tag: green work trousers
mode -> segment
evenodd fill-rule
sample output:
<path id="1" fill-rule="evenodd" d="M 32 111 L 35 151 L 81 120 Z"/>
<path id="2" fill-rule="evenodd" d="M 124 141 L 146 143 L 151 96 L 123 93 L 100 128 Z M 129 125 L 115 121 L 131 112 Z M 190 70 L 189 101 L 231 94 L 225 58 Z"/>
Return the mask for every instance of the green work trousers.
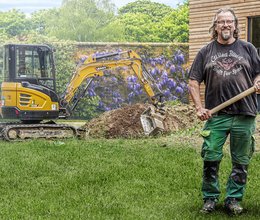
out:
<path id="1" fill-rule="evenodd" d="M 232 162 L 232 170 L 227 183 L 226 194 L 226 198 L 235 198 L 242 201 L 243 194 L 245 189 L 247 174 L 247 168 L 254 151 L 255 145 L 254 136 L 253 136 L 255 129 L 255 117 L 252 116 L 223 114 L 221 115 L 214 116 L 207 121 L 201 134 L 204 139 L 201 155 L 204 162 L 202 190 L 204 200 L 208 198 L 214 198 L 218 200 L 220 194 L 218 176 L 218 170 L 219 164 L 223 156 L 223 146 L 229 134 L 230 136 L 230 150 Z"/>

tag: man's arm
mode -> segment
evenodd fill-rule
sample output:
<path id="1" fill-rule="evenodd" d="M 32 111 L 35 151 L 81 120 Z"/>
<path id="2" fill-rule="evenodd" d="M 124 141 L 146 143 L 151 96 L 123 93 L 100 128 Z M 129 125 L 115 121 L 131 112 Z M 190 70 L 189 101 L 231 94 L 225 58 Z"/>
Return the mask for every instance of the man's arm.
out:
<path id="1" fill-rule="evenodd" d="M 208 119 L 212 116 L 209 110 L 204 108 L 202 105 L 201 99 L 200 96 L 200 85 L 198 81 L 189 79 L 189 92 L 195 105 L 195 106 L 197 113 L 198 118 L 203 121 Z"/>

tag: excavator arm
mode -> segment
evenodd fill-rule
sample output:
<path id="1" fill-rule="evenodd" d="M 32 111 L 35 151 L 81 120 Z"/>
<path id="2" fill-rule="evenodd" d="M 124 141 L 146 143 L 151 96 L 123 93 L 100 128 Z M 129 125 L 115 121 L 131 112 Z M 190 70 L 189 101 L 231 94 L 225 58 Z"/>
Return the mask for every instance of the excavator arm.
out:
<path id="1" fill-rule="evenodd" d="M 75 102 L 75 95 L 78 89 L 86 79 L 92 79 L 96 77 L 100 77 L 104 76 L 104 70 L 114 69 L 118 67 L 122 67 L 129 66 L 133 71 L 153 104 L 157 103 L 157 99 L 151 86 L 149 80 L 154 80 L 143 67 L 141 57 L 133 51 L 127 51 L 123 52 L 119 52 L 97 57 L 91 56 L 81 65 L 77 69 L 74 73 L 71 80 L 66 89 L 61 102 L 61 106 L 66 108 L 73 99 Z M 122 58 L 115 60 L 105 60 L 103 59 L 122 55 L 125 54 L 128 56 L 126 58 Z M 89 82 L 84 90 L 86 91 L 90 84 Z M 79 100 L 76 100 L 77 103 Z"/>
<path id="2" fill-rule="evenodd" d="M 77 104 L 84 95 L 75 96 L 76 92 L 85 80 L 90 79 L 84 89 L 84 93 L 86 92 L 93 78 L 98 77 L 104 76 L 104 71 L 107 70 L 114 69 L 118 67 L 123 67 L 127 66 L 131 68 L 136 76 L 143 87 L 151 102 L 153 106 L 146 110 L 142 116 L 141 115 L 141 120 L 145 133 L 148 134 L 154 133 L 155 130 L 163 130 L 164 128 L 163 122 L 164 118 L 164 111 L 162 106 L 160 102 L 154 92 L 150 84 L 151 81 L 155 81 L 145 68 L 142 63 L 141 57 L 136 53 L 131 50 L 130 51 L 126 51 L 108 54 L 107 55 L 97 56 L 93 55 L 88 57 L 83 64 L 79 65 L 73 75 L 69 83 L 61 100 L 61 117 L 65 117 L 69 116 L 76 106 Z M 73 99 L 73 104 L 71 109 L 69 106 Z M 112 60 L 111 57 L 117 58 Z M 158 119 L 155 122 L 154 119 Z"/>

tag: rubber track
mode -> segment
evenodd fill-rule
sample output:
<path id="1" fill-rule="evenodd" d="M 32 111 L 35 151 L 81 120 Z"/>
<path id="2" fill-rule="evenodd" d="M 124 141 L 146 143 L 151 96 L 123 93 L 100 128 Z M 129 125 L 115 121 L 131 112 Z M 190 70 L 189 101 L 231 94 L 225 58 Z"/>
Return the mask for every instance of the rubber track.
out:
<path id="1" fill-rule="evenodd" d="M 1 134 L 0 133 L 0 138 L 1 138 L 8 141 L 13 141 L 24 140 L 19 138 L 14 140 L 9 138 L 8 133 L 9 130 L 15 128 L 21 129 L 25 128 L 28 129 L 32 128 L 32 130 L 42 128 L 42 129 L 47 128 L 47 129 L 52 128 L 57 128 L 57 130 L 72 130 L 76 138 L 77 136 L 78 138 L 78 133 L 76 128 L 72 126 L 65 124 L 16 124 L 18 123 L 13 124 L 7 123 L 6 126 L 5 125 L 2 129 L 2 124 L 0 124 Z M 47 137 L 50 138 L 58 138 L 54 136 L 52 137 Z M 40 138 L 46 138 L 44 136 Z"/>

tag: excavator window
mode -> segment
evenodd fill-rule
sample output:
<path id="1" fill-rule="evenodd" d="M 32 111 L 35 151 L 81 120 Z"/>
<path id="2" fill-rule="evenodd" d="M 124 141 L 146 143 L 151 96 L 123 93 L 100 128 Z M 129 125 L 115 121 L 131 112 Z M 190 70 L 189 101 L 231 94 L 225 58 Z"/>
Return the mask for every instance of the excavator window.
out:
<path id="1" fill-rule="evenodd" d="M 39 84 L 52 89 L 55 90 L 54 73 L 53 74 L 54 69 L 53 64 L 52 53 L 49 48 L 42 46 L 33 45 L 27 46 L 23 45 L 19 46 L 19 45 L 15 47 L 15 78 L 19 81 L 27 81 L 32 83 Z"/>
<path id="2" fill-rule="evenodd" d="M 35 50 L 33 48 L 30 50 L 23 48 L 17 48 L 16 59 L 17 77 L 21 77 L 40 78 L 52 78 L 52 74 L 51 70 L 50 59 L 48 52 L 40 50 L 41 49 Z"/>

